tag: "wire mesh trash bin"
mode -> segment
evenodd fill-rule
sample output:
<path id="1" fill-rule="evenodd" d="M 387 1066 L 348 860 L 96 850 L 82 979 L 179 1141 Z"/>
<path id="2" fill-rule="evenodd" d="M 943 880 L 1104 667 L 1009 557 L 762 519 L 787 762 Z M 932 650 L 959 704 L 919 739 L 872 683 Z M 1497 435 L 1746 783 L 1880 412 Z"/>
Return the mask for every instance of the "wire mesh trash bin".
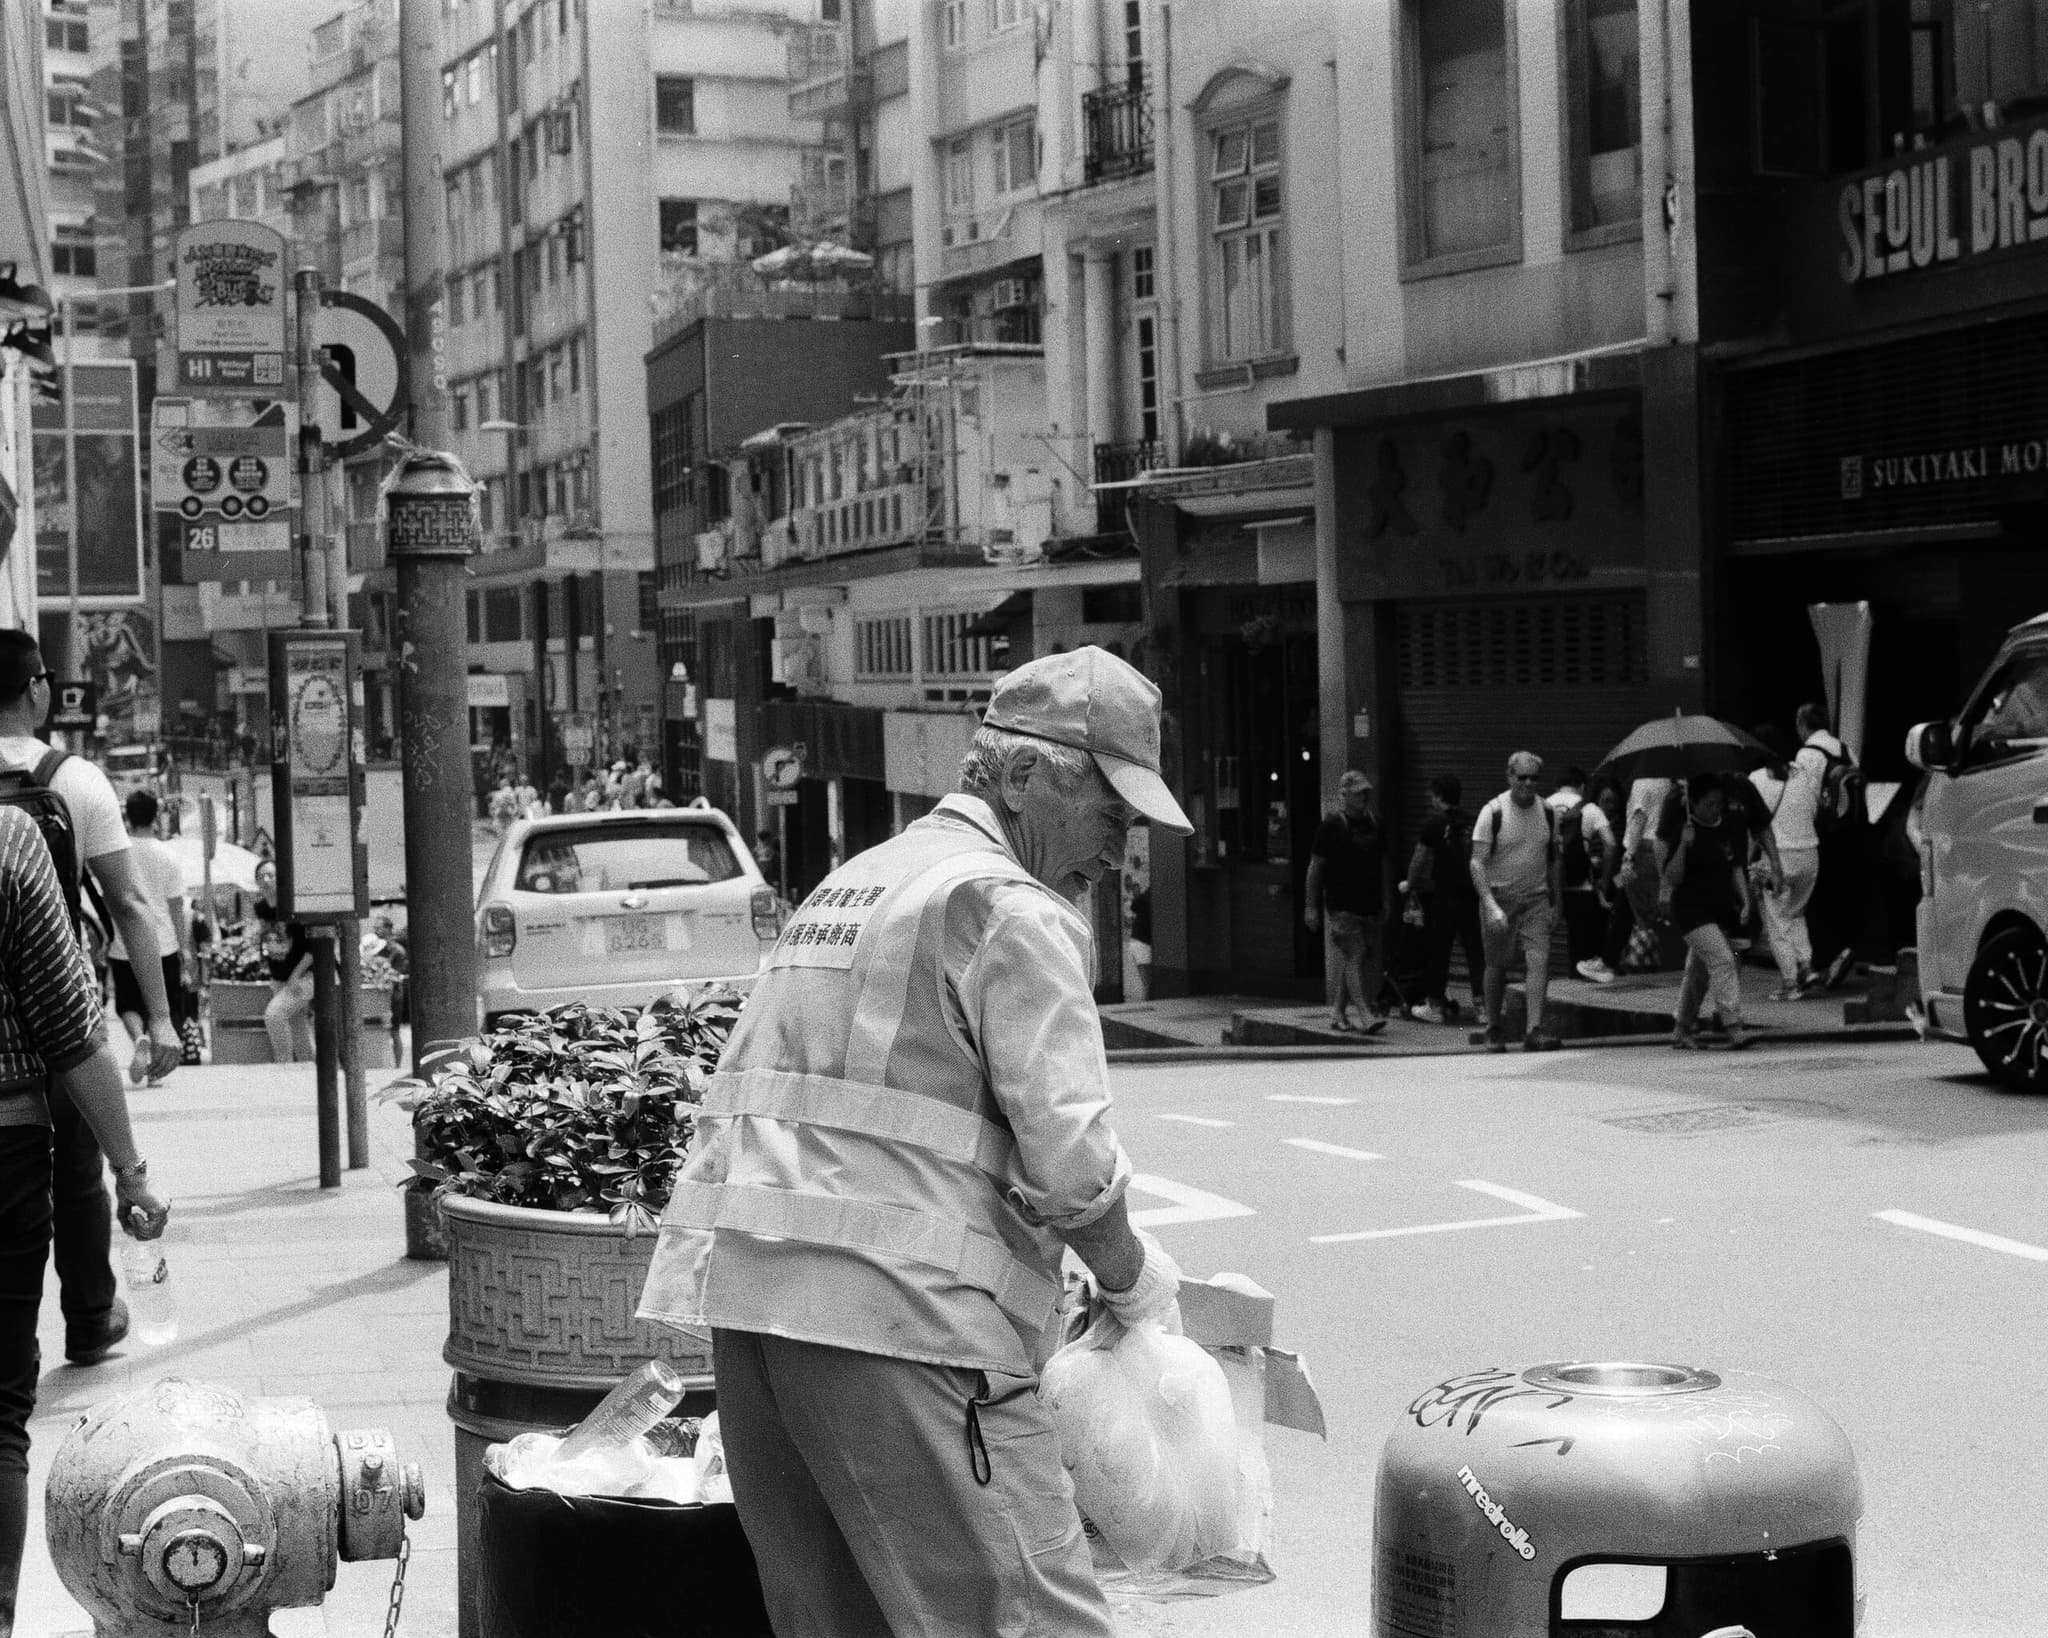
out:
<path id="1" fill-rule="evenodd" d="M 1724 1627 L 1745 1628 L 1757 1638 L 1853 1638 L 1863 1613 L 1855 1540 L 1863 1499 L 1853 1453 L 1844 1432 L 1816 1403 L 1794 1390 L 1750 1373 L 1629 1362 L 1577 1362 L 1469 1371 L 1417 1395 L 1384 1446 L 1376 1487 L 1372 1638 L 1696 1638 Z"/>

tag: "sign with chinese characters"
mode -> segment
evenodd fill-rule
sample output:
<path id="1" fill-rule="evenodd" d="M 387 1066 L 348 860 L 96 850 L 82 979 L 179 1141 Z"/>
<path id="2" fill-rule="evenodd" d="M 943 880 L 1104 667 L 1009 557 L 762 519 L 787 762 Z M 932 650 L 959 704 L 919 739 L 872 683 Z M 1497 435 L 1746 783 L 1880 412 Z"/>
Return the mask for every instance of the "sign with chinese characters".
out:
<path id="1" fill-rule="evenodd" d="M 367 897 L 356 844 L 358 795 L 356 633 L 341 631 L 271 632 L 270 663 L 274 823 L 278 849 L 280 892 L 286 912 L 300 919 L 326 919 L 359 915 L 367 912 Z"/>
<path id="2" fill-rule="evenodd" d="M 286 242 L 279 232 L 253 220 L 221 220 L 193 224 L 179 232 L 174 243 L 177 391 L 197 395 L 254 398 L 280 397 L 285 379 L 287 293 Z"/>
<path id="3" fill-rule="evenodd" d="M 174 513 L 188 522 L 257 521 L 287 512 L 292 503 L 291 429 L 282 403 L 256 404 L 253 419 L 244 406 L 215 405 L 180 397 L 158 397 L 152 407 L 152 499 L 155 510 Z"/>
<path id="4" fill-rule="evenodd" d="M 1632 398 L 1481 413 L 1460 420 L 1338 429 L 1339 595 L 1347 600 L 1591 592 L 1643 585 L 1642 512 L 1643 453 L 1640 410 Z"/>
<path id="5" fill-rule="evenodd" d="M 74 551 L 79 592 L 85 607 L 137 602 L 149 595 L 144 552 L 141 461 L 137 422 L 136 364 L 124 361 L 74 364 L 71 369 L 72 425 L 68 439 L 62 405 L 36 403 L 31 410 L 37 597 L 48 601 L 67 597 Z"/>

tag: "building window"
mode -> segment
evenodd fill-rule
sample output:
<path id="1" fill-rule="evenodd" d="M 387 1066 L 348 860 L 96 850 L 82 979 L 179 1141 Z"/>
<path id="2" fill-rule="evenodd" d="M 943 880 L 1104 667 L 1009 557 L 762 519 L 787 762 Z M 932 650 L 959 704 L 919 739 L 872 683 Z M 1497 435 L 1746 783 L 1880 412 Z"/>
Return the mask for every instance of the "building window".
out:
<path id="1" fill-rule="evenodd" d="M 905 614 L 857 621 L 855 630 L 856 652 L 856 676 L 864 680 L 907 679 L 913 674 L 913 662 L 910 615 Z"/>
<path id="2" fill-rule="evenodd" d="M 641 570 L 637 575 L 636 585 L 637 597 L 637 626 L 641 632 L 655 631 L 659 624 L 658 574 Z"/>
<path id="3" fill-rule="evenodd" d="M 46 46 L 48 50 L 88 53 L 90 44 L 89 26 L 86 21 L 51 17 L 46 20 Z"/>
<path id="4" fill-rule="evenodd" d="M 475 391 L 478 424 L 497 418 L 494 413 L 495 387 L 496 376 L 490 372 L 476 378 Z"/>
<path id="5" fill-rule="evenodd" d="M 1251 359 L 1285 350 L 1280 129 L 1277 117 L 1220 127 L 1209 132 L 1211 227 L 1211 354 L 1218 362 Z"/>
<path id="6" fill-rule="evenodd" d="M 948 148 L 946 168 L 946 208 L 951 211 L 971 211 L 974 207 L 973 162 L 973 143 L 971 139 L 963 138 L 952 141 Z"/>
<path id="7" fill-rule="evenodd" d="M 454 119 L 459 106 L 459 72 L 455 69 L 445 69 L 442 73 L 442 104 L 444 119 Z"/>
<path id="8" fill-rule="evenodd" d="M 1145 301 L 1155 299 L 1155 247 L 1148 245 L 1134 247 L 1131 258 L 1132 300 Z"/>
<path id="9" fill-rule="evenodd" d="M 697 255 L 699 248 L 697 211 L 697 200 L 664 198 L 659 201 L 659 246 L 662 252 L 691 256 Z"/>
<path id="10" fill-rule="evenodd" d="M 694 80 L 689 77 L 662 75 L 656 78 L 656 131 L 665 134 L 689 135 L 694 133 Z"/>
<path id="11" fill-rule="evenodd" d="M 96 249 L 94 244 L 88 240 L 61 237 L 53 241 L 51 248 L 51 270 L 54 275 L 63 276 L 95 277 L 97 273 Z"/>
<path id="12" fill-rule="evenodd" d="M 451 327 L 460 327 L 465 323 L 464 302 L 465 280 L 459 277 L 447 280 L 448 320 Z"/>
<path id="13" fill-rule="evenodd" d="M 483 608 L 484 642 L 518 642 L 524 638 L 521 587 L 487 587 L 483 593 Z"/>
<path id="14" fill-rule="evenodd" d="M 569 374 L 569 390 L 572 395 L 580 393 L 582 389 L 581 343 L 580 336 L 571 339 L 567 347 Z"/>
<path id="15" fill-rule="evenodd" d="M 977 612 L 926 613 L 922 618 L 923 672 L 926 677 L 986 677 L 992 670 L 992 638 L 967 636 L 967 630 L 981 617 Z"/>
<path id="16" fill-rule="evenodd" d="M 1568 220 L 1574 234 L 1590 234 L 1602 229 L 1620 230 L 1603 237 L 1626 237 L 1640 232 L 1641 167 L 1637 0 L 1571 0 L 1564 13 L 1570 154 Z"/>
<path id="17" fill-rule="evenodd" d="M 992 133 L 994 195 L 999 196 L 1035 186 L 1037 179 L 1037 137 L 1034 114 L 998 126 Z"/>
<path id="18" fill-rule="evenodd" d="M 966 38 L 966 22 L 967 0 L 943 0 L 940 10 L 942 48 L 948 50 L 958 50 L 964 46 Z"/>
<path id="19" fill-rule="evenodd" d="M 472 645 L 481 641 L 481 592 L 471 589 L 466 595 L 466 641 Z"/>
<path id="20" fill-rule="evenodd" d="M 468 105 L 474 107 L 482 101 L 484 78 L 484 55 L 480 52 L 471 55 L 465 62 L 466 100 Z"/>
<path id="21" fill-rule="evenodd" d="M 1017 27 L 1024 21 L 1027 14 L 1024 0 L 988 0 L 991 32 L 1001 32 Z"/>
<path id="22" fill-rule="evenodd" d="M 1412 191 L 1408 217 L 1408 261 L 1413 264 L 1465 257 L 1461 265 L 1482 265 L 1514 256 L 1519 232 L 1514 139 L 1515 110 L 1504 0 L 1409 0 L 1406 16 L 1409 69 L 1406 114 L 1407 168 Z"/>

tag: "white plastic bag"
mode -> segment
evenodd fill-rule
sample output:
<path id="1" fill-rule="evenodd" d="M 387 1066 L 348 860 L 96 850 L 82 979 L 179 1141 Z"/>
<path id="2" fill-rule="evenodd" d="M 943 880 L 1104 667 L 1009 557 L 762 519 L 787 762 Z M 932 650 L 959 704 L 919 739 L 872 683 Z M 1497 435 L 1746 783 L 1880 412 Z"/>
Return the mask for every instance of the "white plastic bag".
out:
<path id="1" fill-rule="evenodd" d="M 602 1447 L 567 1463 L 556 1458 L 563 1436 L 539 1431 L 521 1432 L 509 1442 L 487 1446 L 483 1460 L 487 1470 L 514 1489 L 540 1489 L 563 1495 L 662 1500 L 681 1505 L 731 1501 L 730 1483 L 726 1476 L 714 1418 L 707 1418 L 692 1455 L 671 1455 L 641 1436 L 622 1446 Z"/>
<path id="2" fill-rule="evenodd" d="M 1063 1459 L 1072 1474 L 1078 1507 L 1099 1537 L 1133 1572 L 1177 1572 L 1237 1547 L 1241 1503 L 1239 1432 L 1230 1385 L 1221 1366 L 1197 1344 L 1152 1324 L 1130 1329 L 1098 1308 L 1084 1331 L 1055 1354 L 1042 1373 L 1040 1392 L 1060 1437 Z"/>

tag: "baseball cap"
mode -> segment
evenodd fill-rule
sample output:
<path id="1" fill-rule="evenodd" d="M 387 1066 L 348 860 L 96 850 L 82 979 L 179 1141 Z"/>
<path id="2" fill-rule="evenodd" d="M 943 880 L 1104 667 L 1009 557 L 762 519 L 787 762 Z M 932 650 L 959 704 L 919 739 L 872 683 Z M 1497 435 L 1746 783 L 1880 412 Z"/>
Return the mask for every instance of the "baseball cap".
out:
<path id="1" fill-rule="evenodd" d="M 1190 835 L 1193 829 L 1160 774 L 1160 690 L 1138 670 L 1099 647 L 1090 645 L 1028 662 L 1007 674 L 995 689 L 983 720 L 985 725 L 1088 751 L 1119 796 L 1148 820 L 1179 835 Z"/>

